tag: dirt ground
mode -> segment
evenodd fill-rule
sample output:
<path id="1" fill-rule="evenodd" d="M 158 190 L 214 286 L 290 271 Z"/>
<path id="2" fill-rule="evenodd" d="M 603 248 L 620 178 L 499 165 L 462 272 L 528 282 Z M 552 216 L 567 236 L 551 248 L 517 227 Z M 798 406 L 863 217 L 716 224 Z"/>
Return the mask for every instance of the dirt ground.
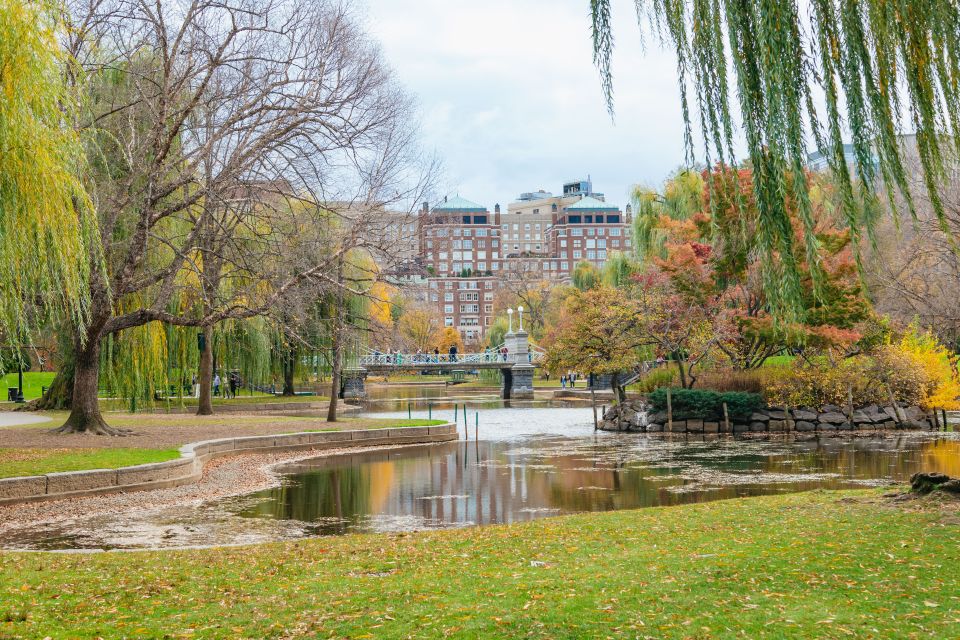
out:
<path id="1" fill-rule="evenodd" d="M 65 420 L 67 414 L 60 412 L 46 413 L 52 420 L 44 423 L 0 427 L 0 448 L 141 448 L 160 449 L 177 448 L 189 442 L 228 437 L 266 435 L 328 429 L 357 429 L 382 425 L 388 421 L 350 417 L 350 413 L 358 409 L 350 406 L 343 414 L 343 419 L 331 424 L 325 421 L 325 409 L 311 410 L 309 416 L 279 413 L 233 413 L 210 416 L 198 416 L 186 414 L 151 414 L 106 413 L 105 417 L 109 425 L 131 429 L 134 433 L 123 437 L 102 436 L 85 434 L 58 434 L 51 432 Z"/>

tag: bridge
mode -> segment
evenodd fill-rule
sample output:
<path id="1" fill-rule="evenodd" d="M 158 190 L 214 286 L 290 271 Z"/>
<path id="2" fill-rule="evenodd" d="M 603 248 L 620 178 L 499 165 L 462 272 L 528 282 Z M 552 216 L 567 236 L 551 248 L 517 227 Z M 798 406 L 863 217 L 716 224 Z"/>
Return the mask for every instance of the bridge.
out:
<path id="1" fill-rule="evenodd" d="M 368 373 L 386 374 L 403 370 L 432 371 L 454 371 L 488 369 L 495 369 L 501 371 L 502 387 L 501 396 L 505 399 L 533 399 L 533 376 L 536 368 L 540 366 L 544 358 L 543 350 L 531 344 L 527 332 L 522 330 L 510 331 L 504 336 L 504 343 L 495 348 L 481 352 L 456 354 L 414 353 L 391 353 L 369 352 L 358 357 L 353 365 L 344 369 L 342 376 L 341 397 L 348 399 L 366 397 L 364 381 Z M 501 352 L 505 346 L 506 353 Z"/>

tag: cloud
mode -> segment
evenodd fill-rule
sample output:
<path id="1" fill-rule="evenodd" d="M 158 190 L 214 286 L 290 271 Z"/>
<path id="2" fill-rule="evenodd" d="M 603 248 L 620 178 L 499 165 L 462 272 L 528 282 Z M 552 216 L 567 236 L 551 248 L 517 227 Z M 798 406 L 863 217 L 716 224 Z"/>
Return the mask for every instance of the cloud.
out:
<path id="1" fill-rule="evenodd" d="M 452 0 L 419 0 L 413 3 L 390 0 L 367 0 L 367 24 L 401 81 L 417 98 L 421 107 L 425 145 L 438 151 L 445 164 L 447 189 L 488 205 L 512 201 L 520 192 L 543 188 L 557 193 L 563 180 L 591 175 L 597 190 L 606 192 L 608 200 L 624 206 L 631 183 L 657 184 L 684 160 L 682 125 L 674 57 L 651 46 L 644 52 L 632 5 L 628 0 L 614 2 L 616 120 L 612 122 L 606 111 L 598 77 L 592 61 L 587 0 L 490 0 L 481 3 Z"/>

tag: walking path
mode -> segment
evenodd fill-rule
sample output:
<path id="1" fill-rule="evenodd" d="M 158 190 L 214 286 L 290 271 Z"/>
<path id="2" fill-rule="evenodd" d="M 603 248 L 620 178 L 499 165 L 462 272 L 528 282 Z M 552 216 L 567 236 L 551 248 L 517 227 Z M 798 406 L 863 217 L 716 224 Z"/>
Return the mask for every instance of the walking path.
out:
<path id="1" fill-rule="evenodd" d="M 48 416 L 28 413 L 24 412 L 0 411 L 0 428 L 36 424 L 49 422 L 53 419 Z"/>

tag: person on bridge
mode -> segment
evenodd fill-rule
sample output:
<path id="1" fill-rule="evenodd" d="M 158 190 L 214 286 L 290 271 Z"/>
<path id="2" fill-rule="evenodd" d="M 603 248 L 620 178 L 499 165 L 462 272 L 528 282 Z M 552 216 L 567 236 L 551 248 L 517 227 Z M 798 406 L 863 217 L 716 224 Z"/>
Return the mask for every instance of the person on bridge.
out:
<path id="1" fill-rule="evenodd" d="M 502 359 L 505 363 L 506 362 L 508 358 L 508 349 L 505 345 L 501 350 Z"/>
<path id="2" fill-rule="evenodd" d="M 440 352 L 438 346 L 434 351 L 434 361 L 435 363 L 439 363 L 439 358 Z"/>
<path id="3" fill-rule="evenodd" d="M 456 345 L 451 345 L 449 349 L 449 354 L 451 363 L 452 362 L 457 362 L 457 349 Z"/>

